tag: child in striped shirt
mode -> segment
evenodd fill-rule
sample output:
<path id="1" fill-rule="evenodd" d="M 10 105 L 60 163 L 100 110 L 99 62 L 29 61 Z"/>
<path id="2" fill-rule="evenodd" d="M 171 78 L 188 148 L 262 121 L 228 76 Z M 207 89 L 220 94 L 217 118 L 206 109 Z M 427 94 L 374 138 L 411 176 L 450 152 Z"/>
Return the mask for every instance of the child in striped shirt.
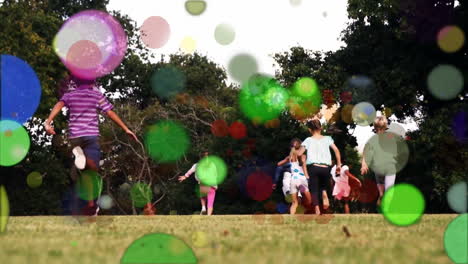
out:
<path id="1" fill-rule="evenodd" d="M 81 79 L 77 77 L 72 77 L 72 81 L 76 84 L 76 89 L 67 92 L 61 97 L 52 110 L 44 125 L 47 133 L 52 135 L 56 134 L 51 123 L 55 117 L 63 107 L 67 107 L 69 112 L 69 118 L 68 123 L 69 127 L 68 131 L 70 142 L 73 148 L 73 153 L 75 156 L 75 164 L 78 169 L 82 170 L 86 169 L 89 170 L 98 171 L 101 155 L 99 143 L 99 130 L 98 111 L 105 114 L 121 127 L 126 133 L 134 139 L 138 140 L 136 136 L 124 123 L 113 110 L 113 106 L 101 92 L 95 88 L 95 81 Z M 82 214 L 89 215 L 96 215 L 99 209 L 94 201 L 89 201 L 88 206 L 82 209 Z"/>

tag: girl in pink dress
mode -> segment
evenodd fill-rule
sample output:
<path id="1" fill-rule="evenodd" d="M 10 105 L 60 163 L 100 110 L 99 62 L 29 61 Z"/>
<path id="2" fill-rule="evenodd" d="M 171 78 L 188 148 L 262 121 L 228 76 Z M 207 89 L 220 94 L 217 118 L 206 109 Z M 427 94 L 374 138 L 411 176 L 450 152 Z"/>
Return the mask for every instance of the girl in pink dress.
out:
<path id="1" fill-rule="evenodd" d="M 217 187 L 218 186 L 206 186 L 201 183 L 196 174 L 196 170 L 197 164 L 196 162 L 186 174 L 178 178 L 179 182 L 181 182 L 185 180 L 193 174 L 195 173 L 195 177 L 199 185 L 200 199 L 202 209 L 200 214 L 203 214 L 212 215 L 213 211 L 214 203 Z M 201 153 L 201 158 L 207 157 L 209 154 L 208 150 Z"/>
<path id="2" fill-rule="evenodd" d="M 358 193 L 355 189 L 359 189 L 362 185 L 359 179 L 350 173 L 348 165 L 343 165 L 339 173 L 336 173 L 336 165 L 332 167 L 331 172 L 332 177 L 335 183 L 332 195 L 338 200 L 343 201 L 345 214 L 350 214 L 349 204 L 349 200 L 351 200 L 353 195 L 352 194 Z"/>

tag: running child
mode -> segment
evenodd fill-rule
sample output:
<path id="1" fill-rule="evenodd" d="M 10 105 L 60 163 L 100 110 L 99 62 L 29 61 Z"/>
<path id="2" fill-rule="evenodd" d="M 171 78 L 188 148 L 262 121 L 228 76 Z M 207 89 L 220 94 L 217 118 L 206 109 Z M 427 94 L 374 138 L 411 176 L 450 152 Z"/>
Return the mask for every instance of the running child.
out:
<path id="1" fill-rule="evenodd" d="M 337 167 L 338 166 L 334 165 L 331 170 L 331 174 L 333 179 L 335 183 L 333 190 L 333 196 L 338 200 L 343 201 L 345 215 L 350 213 L 349 202 L 352 198 L 352 193 L 358 193 L 355 189 L 359 189 L 362 185 L 359 179 L 354 176 L 349 170 L 349 168 L 346 164 L 342 166 L 339 174 L 335 172 Z"/>
<path id="2" fill-rule="evenodd" d="M 308 177 L 306 168 L 305 163 L 305 155 L 298 157 L 295 152 L 301 147 L 301 140 L 295 137 L 291 142 L 291 147 L 290 154 L 284 159 L 277 164 L 279 169 L 280 168 L 288 165 L 288 170 L 284 172 L 283 183 L 283 192 L 286 197 L 291 195 L 292 200 L 292 204 L 290 208 L 291 214 L 295 214 L 297 207 L 299 203 L 299 198 L 305 196 L 304 206 L 309 210 L 311 203 L 311 199 L 310 193 L 308 189 L 308 185 L 307 181 Z M 278 179 L 278 176 L 274 177 Z"/>
<path id="3" fill-rule="evenodd" d="M 107 99 L 95 86 L 95 80 L 86 80 L 76 77 L 72 77 L 72 81 L 76 84 L 76 89 L 66 92 L 55 105 L 44 124 L 46 132 L 52 135 L 56 134 L 51 123 L 64 106 L 68 108 L 68 137 L 73 148 L 72 151 L 75 157 L 75 166 L 80 170 L 87 170 L 98 171 L 101 154 L 99 142 L 99 128 L 98 111 L 106 115 L 122 128 L 129 136 L 138 141 L 136 136 L 125 124 L 113 110 L 113 106 Z M 97 215 L 99 208 L 94 200 L 91 200 L 86 207 L 82 208 L 79 214 L 88 215 Z"/>
<path id="4" fill-rule="evenodd" d="M 388 128 L 388 119 L 384 116 L 378 116 L 373 123 L 375 132 L 378 137 L 373 137 L 365 144 L 361 165 L 361 174 L 363 175 L 368 173 L 369 169 L 368 165 L 370 165 L 374 173 L 379 193 L 379 197 L 377 201 L 377 206 L 380 206 L 381 200 L 384 194 L 384 192 L 394 185 L 396 177 L 396 167 L 398 158 L 398 153 L 393 153 L 390 151 L 386 151 L 379 149 L 380 145 L 380 140 L 384 141 L 386 136 L 394 136 L 386 131 Z"/>
<path id="5" fill-rule="evenodd" d="M 185 180 L 193 174 L 195 173 L 195 178 L 197 181 L 199 185 L 199 190 L 202 197 L 200 197 L 200 201 L 201 203 L 202 209 L 200 214 L 203 214 L 212 215 L 217 187 L 218 186 L 207 186 L 202 184 L 197 176 L 196 170 L 197 166 L 196 162 L 191 168 L 185 175 L 181 176 L 177 179 L 181 182 Z M 208 156 L 209 155 L 209 151 L 203 151 L 201 154 L 201 159 Z"/>
<path id="6" fill-rule="evenodd" d="M 303 141 L 300 149 L 295 152 L 299 156 L 303 155 L 307 150 L 307 171 L 309 176 L 309 188 L 312 195 L 312 200 L 315 207 L 315 213 L 320 215 L 320 206 L 321 204 L 326 211 L 329 207 L 329 197 L 331 197 L 330 175 L 331 157 L 330 147 L 334 151 L 337 162 L 337 173 L 340 173 L 341 163 L 341 157 L 340 152 L 334 143 L 333 139 L 329 136 L 323 136 L 321 133 L 321 124 L 319 119 L 313 119 L 307 123 L 308 129 L 311 135 Z M 318 197 L 320 193 L 322 197 Z"/>

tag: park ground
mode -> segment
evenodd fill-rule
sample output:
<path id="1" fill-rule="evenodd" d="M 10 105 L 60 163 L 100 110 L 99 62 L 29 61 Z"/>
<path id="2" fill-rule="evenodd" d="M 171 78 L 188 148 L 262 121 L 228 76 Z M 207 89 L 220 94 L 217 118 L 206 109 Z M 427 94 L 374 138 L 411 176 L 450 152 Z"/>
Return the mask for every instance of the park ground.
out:
<path id="1" fill-rule="evenodd" d="M 9 264 L 32 263 L 42 264 L 65 263 L 89 264 L 93 263 L 119 263 L 127 247 L 135 240 L 148 233 L 166 233 L 180 238 L 193 249 L 199 263 L 224 263 L 282 264 L 321 263 L 345 264 L 414 263 L 427 264 L 451 263 L 444 250 L 443 237 L 446 227 L 457 215 L 424 215 L 418 223 L 408 227 L 398 227 L 387 222 L 382 215 L 372 214 L 356 214 L 352 215 L 335 215 L 330 219 L 317 219 L 301 216 L 277 215 L 267 215 L 185 216 L 180 215 L 158 216 L 101 216 L 93 220 L 84 220 L 80 224 L 76 219 L 66 216 L 10 217 L 6 233 L 0 235 L 0 262 Z M 343 231 L 344 227 L 348 230 L 348 235 Z"/>

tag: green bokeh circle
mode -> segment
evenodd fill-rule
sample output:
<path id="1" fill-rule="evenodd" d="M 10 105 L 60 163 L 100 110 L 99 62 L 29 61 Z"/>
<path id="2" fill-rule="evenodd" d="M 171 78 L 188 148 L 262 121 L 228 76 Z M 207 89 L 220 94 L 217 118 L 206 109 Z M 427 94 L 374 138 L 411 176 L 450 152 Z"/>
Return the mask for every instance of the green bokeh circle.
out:
<path id="1" fill-rule="evenodd" d="M 468 208 L 468 186 L 467 182 L 463 181 L 462 181 L 450 187 L 448 192 L 447 193 L 447 197 L 448 203 L 451 209 L 459 213 L 466 213 Z"/>
<path id="2" fill-rule="evenodd" d="M 231 44 L 234 41 L 235 37 L 235 31 L 234 29 L 231 25 L 227 24 L 220 24 L 216 27 L 214 35 L 217 42 L 222 45 L 227 45 Z"/>
<path id="3" fill-rule="evenodd" d="M 468 214 L 461 214 L 449 223 L 445 231 L 444 236 L 444 244 L 445 250 L 450 259 L 455 263 L 468 263 Z"/>
<path id="4" fill-rule="evenodd" d="M 147 234 L 132 242 L 125 252 L 121 259 L 120 263 L 124 264 L 145 263 L 181 263 L 192 264 L 198 263 L 195 255 L 190 247 L 182 240 L 174 236 L 162 233 L 153 233 L 151 234 Z"/>
<path id="5" fill-rule="evenodd" d="M 258 71 L 258 64 L 256 60 L 252 55 L 244 53 L 236 55 L 229 61 L 228 67 L 228 71 L 232 78 L 239 82 L 243 83 L 248 80 L 254 74 Z"/>
<path id="6" fill-rule="evenodd" d="M 321 96 L 319 88 L 316 82 L 316 81 L 311 78 L 307 77 L 305 77 L 298 79 L 294 84 L 292 90 L 293 94 L 300 97 L 307 98 L 313 98 L 319 102 L 321 101 Z"/>
<path id="7" fill-rule="evenodd" d="M 151 86 L 154 93 L 160 97 L 165 99 L 172 98 L 185 89 L 186 83 L 186 78 L 183 72 L 176 67 L 171 65 L 167 66 L 164 66 L 156 70 L 152 75 L 150 81 Z"/>
<path id="8" fill-rule="evenodd" d="M 28 134 L 25 128 L 17 122 L 9 120 L 0 120 L 0 166 L 11 166 L 15 165 L 24 159 L 28 152 L 30 147 L 30 139 Z"/>
<path id="9" fill-rule="evenodd" d="M 39 187 L 42 183 L 43 177 L 42 179 L 42 175 L 39 172 L 35 171 L 30 173 L 29 173 L 26 180 L 27 181 L 27 185 L 31 188 L 35 188 Z"/>
<path id="10" fill-rule="evenodd" d="M 189 148 L 190 144 L 190 140 L 184 127 L 178 123 L 173 121 L 161 121 L 149 127 L 145 136 L 145 145 L 150 157 L 160 162 L 173 162 L 179 160 L 186 152 Z"/>
<path id="11" fill-rule="evenodd" d="M 97 172 L 88 170 L 81 172 L 81 173 L 76 184 L 76 190 L 80 199 L 90 201 L 96 199 L 101 193 L 102 189 L 102 185 L 103 185 L 101 176 Z"/>
<path id="12" fill-rule="evenodd" d="M 386 220 L 395 225 L 400 226 L 408 226 L 416 223 L 423 215 L 425 208 L 425 202 L 424 197 L 418 188 L 410 184 L 397 184 L 386 191 L 382 199 L 381 208 L 383 214 Z"/>
<path id="13" fill-rule="evenodd" d="M 436 98 L 440 100 L 450 100 L 456 98 L 458 94 L 462 91 L 464 83 L 463 73 L 455 67 L 451 65 L 439 65 L 432 70 L 429 75 L 427 79 L 428 88 L 431 94 Z"/>
<path id="14" fill-rule="evenodd" d="M 150 185 L 142 182 L 136 182 L 132 187 L 130 191 L 130 195 L 133 202 L 136 207 L 141 208 L 142 208 L 147 204 L 151 202 L 153 198 L 153 193 L 151 189 Z"/>
<path id="15" fill-rule="evenodd" d="M 210 186 L 215 186 L 222 183 L 225 179 L 227 175 L 227 167 L 224 161 L 220 158 L 216 156 L 208 156 L 204 158 L 198 163 L 197 162 L 196 174 L 198 178 L 203 185 Z"/>
<path id="16" fill-rule="evenodd" d="M 285 108 L 289 97 L 288 93 L 275 79 L 265 76 L 258 75 L 252 78 L 242 86 L 242 89 L 239 94 L 239 102 L 241 110 L 249 119 L 259 123 L 264 123 L 270 120 L 277 118 Z"/>
<path id="17" fill-rule="evenodd" d="M 185 2 L 185 7 L 187 12 L 192 15 L 197 16 L 202 14 L 206 9 L 207 5 L 205 1 L 203 0 L 189 0 Z"/>

